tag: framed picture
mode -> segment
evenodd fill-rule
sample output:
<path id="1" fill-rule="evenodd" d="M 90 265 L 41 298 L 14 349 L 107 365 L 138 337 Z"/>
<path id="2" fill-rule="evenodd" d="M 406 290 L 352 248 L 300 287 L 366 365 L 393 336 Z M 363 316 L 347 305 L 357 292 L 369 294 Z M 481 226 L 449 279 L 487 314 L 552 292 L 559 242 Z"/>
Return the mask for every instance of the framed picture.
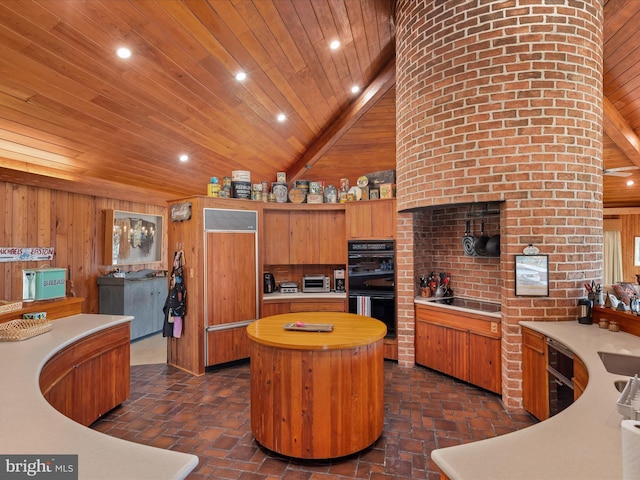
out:
<path id="1" fill-rule="evenodd" d="M 548 266 L 548 255 L 515 255 L 515 296 L 549 296 Z"/>
<path id="2" fill-rule="evenodd" d="M 635 237 L 634 240 L 634 266 L 640 266 L 640 237 Z"/>
<path id="3" fill-rule="evenodd" d="M 160 262 L 162 258 L 163 217 L 158 215 L 112 210 L 105 210 L 105 250 L 104 259 L 105 265 L 127 265 Z"/>

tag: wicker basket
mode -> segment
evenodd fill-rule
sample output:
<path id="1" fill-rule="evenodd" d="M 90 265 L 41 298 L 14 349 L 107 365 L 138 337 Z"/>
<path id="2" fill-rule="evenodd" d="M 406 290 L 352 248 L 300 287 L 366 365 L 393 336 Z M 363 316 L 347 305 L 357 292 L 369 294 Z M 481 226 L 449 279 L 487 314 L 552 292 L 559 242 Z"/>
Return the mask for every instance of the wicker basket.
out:
<path id="1" fill-rule="evenodd" d="M 0 342 L 19 341 L 27 339 L 50 331 L 52 327 L 52 322 L 46 319 L 17 319 L 4 323 L 0 323 Z"/>

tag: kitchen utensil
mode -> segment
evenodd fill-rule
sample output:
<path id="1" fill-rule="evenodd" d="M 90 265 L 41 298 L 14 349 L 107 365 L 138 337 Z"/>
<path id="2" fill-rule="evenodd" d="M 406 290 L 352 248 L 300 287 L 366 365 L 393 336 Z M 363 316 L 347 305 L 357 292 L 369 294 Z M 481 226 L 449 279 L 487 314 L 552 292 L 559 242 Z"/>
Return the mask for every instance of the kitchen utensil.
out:
<path id="1" fill-rule="evenodd" d="M 484 227 L 484 219 L 481 224 L 481 235 L 475 238 L 474 243 L 474 249 L 477 255 L 484 256 L 487 254 L 486 245 L 490 237 L 485 236 Z"/>
<path id="2" fill-rule="evenodd" d="M 490 237 L 486 244 L 486 252 L 488 256 L 496 257 L 500 256 L 500 235 L 494 235 Z"/>
<path id="3" fill-rule="evenodd" d="M 466 219 L 466 226 L 464 235 L 462 238 L 463 251 L 466 256 L 475 256 L 476 254 L 474 247 L 474 237 L 470 235 L 470 221 Z"/>

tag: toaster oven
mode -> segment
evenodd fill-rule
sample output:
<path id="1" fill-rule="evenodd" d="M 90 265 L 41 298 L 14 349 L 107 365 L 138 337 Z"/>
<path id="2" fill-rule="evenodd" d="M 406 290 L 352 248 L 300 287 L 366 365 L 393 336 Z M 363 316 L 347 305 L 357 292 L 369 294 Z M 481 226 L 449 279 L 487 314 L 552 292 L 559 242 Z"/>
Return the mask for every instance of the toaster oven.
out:
<path id="1" fill-rule="evenodd" d="M 302 281 L 302 291 L 305 293 L 323 293 L 330 292 L 330 277 L 323 275 L 304 275 Z"/>

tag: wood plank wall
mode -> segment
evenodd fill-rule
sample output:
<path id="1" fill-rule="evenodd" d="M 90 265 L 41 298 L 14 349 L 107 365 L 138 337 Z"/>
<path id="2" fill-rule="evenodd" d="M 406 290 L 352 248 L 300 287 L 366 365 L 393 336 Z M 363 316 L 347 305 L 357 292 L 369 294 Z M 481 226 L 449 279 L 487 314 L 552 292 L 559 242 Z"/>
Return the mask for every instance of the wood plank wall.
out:
<path id="1" fill-rule="evenodd" d="M 112 209 L 164 216 L 165 226 L 167 221 L 167 208 L 138 203 L 3 182 L 0 183 L 0 247 L 52 247 L 56 250 L 52 262 L 0 262 L 0 299 L 13 300 L 22 299 L 22 269 L 43 267 L 70 268 L 76 296 L 85 298 L 83 311 L 87 313 L 99 313 L 97 278 L 111 270 L 111 265 L 103 265 L 104 247 L 105 210 Z M 165 227 L 163 234 L 162 262 L 124 266 L 124 270 L 159 269 L 167 270 L 167 235 Z"/>

